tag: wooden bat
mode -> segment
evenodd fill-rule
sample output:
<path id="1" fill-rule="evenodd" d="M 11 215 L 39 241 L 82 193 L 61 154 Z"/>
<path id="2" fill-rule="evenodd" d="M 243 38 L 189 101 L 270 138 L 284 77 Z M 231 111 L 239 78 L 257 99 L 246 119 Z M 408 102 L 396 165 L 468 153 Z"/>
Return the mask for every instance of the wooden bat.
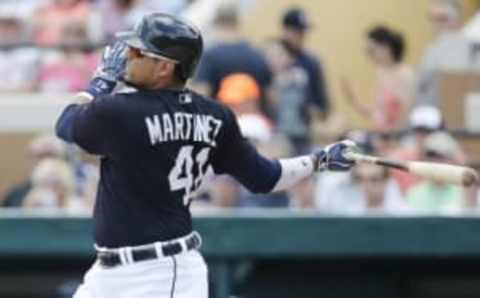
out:
<path id="1" fill-rule="evenodd" d="M 344 155 L 346 158 L 358 162 L 369 163 L 405 171 L 422 178 L 439 182 L 456 184 L 466 186 L 470 186 L 479 181 L 478 173 L 474 169 L 466 167 L 454 165 L 438 163 L 413 161 L 402 161 L 367 155 L 362 154 L 351 151 L 347 151 Z"/>

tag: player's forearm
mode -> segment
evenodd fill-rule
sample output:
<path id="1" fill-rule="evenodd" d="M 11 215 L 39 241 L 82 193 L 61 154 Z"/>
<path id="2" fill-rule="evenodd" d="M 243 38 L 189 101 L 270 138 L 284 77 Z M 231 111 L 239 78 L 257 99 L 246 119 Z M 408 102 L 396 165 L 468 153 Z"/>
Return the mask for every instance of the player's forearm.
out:
<path id="1" fill-rule="evenodd" d="M 304 179 L 312 175 L 314 172 L 315 165 L 314 164 L 314 159 L 310 156 L 305 156 L 297 157 L 285 159 L 280 159 L 279 162 L 281 166 L 281 173 L 278 180 L 275 185 L 272 191 L 279 191 L 286 190 L 292 187 Z"/>
<path id="2" fill-rule="evenodd" d="M 348 171 L 354 165 L 353 161 L 345 157 L 345 152 L 348 151 L 355 150 L 356 146 L 355 143 L 349 140 L 343 140 L 345 141 L 331 144 L 322 149 L 317 149 L 310 155 L 286 159 L 280 159 L 279 162 L 281 168 L 281 172 L 277 181 L 272 191 L 279 191 L 289 189 L 314 173 L 318 171 L 326 170 L 335 171 Z"/>
<path id="3" fill-rule="evenodd" d="M 307 177 L 313 174 L 315 168 L 319 167 L 315 164 L 314 157 L 309 155 L 299 157 L 271 160 L 256 153 L 251 155 L 251 158 L 244 160 L 229 173 L 235 177 L 250 191 L 254 193 L 266 193 L 286 190 L 290 188 Z"/>

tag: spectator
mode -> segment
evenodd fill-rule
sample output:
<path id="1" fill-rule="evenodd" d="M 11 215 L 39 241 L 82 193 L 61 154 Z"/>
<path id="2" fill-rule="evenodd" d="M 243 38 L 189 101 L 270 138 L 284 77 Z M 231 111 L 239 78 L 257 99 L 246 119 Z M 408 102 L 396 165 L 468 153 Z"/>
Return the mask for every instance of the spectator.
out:
<path id="1" fill-rule="evenodd" d="M 460 30 L 463 14 L 462 6 L 458 0 L 431 0 L 429 16 L 435 36 L 433 41 L 424 52 L 418 68 L 416 90 L 416 105 L 439 105 L 439 83 L 438 79 L 440 74 L 447 71 L 463 71 L 471 69 L 471 58 L 470 54 L 471 46 Z"/>
<path id="2" fill-rule="evenodd" d="M 362 198 L 361 203 L 361 209 L 364 209 L 364 212 L 369 212 L 393 214 L 401 214 L 407 212 L 408 208 L 394 180 L 390 178 L 389 172 L 387 168 L 369 164 L 361 163 L 354 168 L 353 179 L 357 180 L 359 184 Z"/>
<path id="3" fill-rule="evenodd" d="M 444 123 L 443 118 L 440 112 L 437 108 L 430 106 L 422 106 L 414 109 L 411 114 L 409 120 L 410 124 L 410 134 L 405 137 L 400 147 L 385 154 L 389 157 L 402 160 L 421 160 L 425 144 L 425 141 L 431 134 L 441 130 L 444 128 Z M 418 178 L 415 176 L 405 172 L 396 170 L 392 170 L 392 175 L 399 185 L 404 194 L 414 185 L 418 182 Z M 458 151 L 455 160 L 458 163 L 464 163 L 465 157 L 461 151 Z"/>
<path id="4" fill-rule="evenodd" d="M 414 157 L 419 159 L 422 148 L 424 147 L 425 141 L 430 134 L 444 129 L 445 125 L 443 117 L 439 109 L 433 106 L 421 106 L 413 109 L 409 116 L 409 125 L 410 133 L 404 138 L 403 143 L 404 148 L 414 151 Z"/>
<path id="5" fill-rule="evenodd" d="M 465 187 L 464 190 L 465 205 L 464 206 L 467 210 L 478 213 L 479 210 L 480 212 L 480 185 L 479 183 L 475 183 L 469 187 Z M 468 166 L 474 169 L 478 172 L 480 172 L 480 163 L 477 161 L 472 161 L 468 163 Z"/>
<path id="6" fill-rule="evenodd" d="M 242 114 L 237 118 L 242 134 L 247 138 L 254 144 L 260 152 L 270 156 L 275 155 L 273 156 L 279 155 L 276 153 L 272 153 L 269 145 L 275 137 L 273 128 L 271 124 L 265 116 L 258 114 Z"/>
<path id="7" fill-rule="evenodd" d="M 262 145 L 267 143 L 272 139 L 273 133 L 273 128 L 271 123 L 268 118 L 261 113 L 259 104 L 260 90 L 255 80 L 247 74 L 243 73 L 235 73 L 225 77 L 222 81 L 218 95 L 218 100 L 230 107 L 237 117 L 238 122 L 243 135 L 257 145 L 257 149 L 262 150 Z"/>
<path id="8" fill-rule="evenodd" d="M 352 179 L 351 173 L 321 173 L 316 181 L 315 194 L 316 206 L 318 210 L 334 213 L 343 214 L 348 214 L 352 215 L 361 213 L 360 209 L 360 196 L 361 194 L 359 186 L 356 180 Z"/>
<path id="9" fill-rule="evenodd" d="M 293 187 L 288 193 L 289 197 L 289 204 L 292 209 L 299 210 L 316 210 L 315 201 L 315 194 L 314 190 L 315 186 L 315 179 L 312 177 L 308 177 L 298 184 Z"/>
<path id="10" fill-rule="evenodd" d="M 133 27 L 142 16 L 153 11 L 174 14 L 178 14 L 181 10 L 185 8 L 188 4 L 186 0 L 171 0 L 167 1 L 143 0 L 103 0 L 98 2 L 95 8 L 99 14 L 99 21 L 100 25 L 95 29 L 101 28 L 100 39 L 109 42 L 115 38 L 115 33 L 118 32 L 125 31 Z"/>
<path id="11" fill-rule="evenodd" d="M 303 107 L 306 117 L 313 118 L 312 120 L 324 120 L 328 118 L 330 110 L 330 105 L 325 78 L 322 66 L 318 59 L 307 52 L 304 44 L 309 30 L 311 26 L 304 12 L 299 8 L 291 8 L 284 13 L 282 20 L 282 34 L 281 38 L 286 44 L 293 59 L 293 65 L 303 69 L 306 74 L 307 91 L 303 99 L 304 107 Z"/>
<path id="12" fill-rule="evenodd" d="M 83 90 L 87 84 L 96 66 L 98 60 L 96 55 L 87 51 L 88 41 L 88 36 L 85 27 L 80 23 L 72 22 L 67 24 L 63 27 L 62 36 L 62 51 L 55 52 L 47 54 L 44 63 L 40 68 L 38 86 L 38 90 L 42 92 L 58 92 L 62 93 L 69 92 L 75 92 Z"/>
<path id="13" fill-rule="evenodd" d="M 41 135 L 33 139 L 29 147 L 29 156 L 32 160 L 34 168 L 42 161 L 49 158 L 64 159 L 66 156 L 66 147 L 64 143 L 57 138 L 51 135 Z M 18 207 L 22 206 L 25 197 L 32 187 L 32 183 L 30 177 L 29 177 L 22 182 L 10 188 L 2 201 L 4 207 Z"/>
<path id="14" fill-rule="evenodd" d="M 380 156 L 386 156 L 390 155 L 392 151 L 398 148 L 398 143 L 399 133 L 391 131 L 372 131 L 371 135 L 372 143 L 375 152 Z"/>
<path id="15" fill-rule="evenodd" d="M 237 181 L 230 177 L 225 175 L 221 175 L 215 177 L 210 183 L 208 190 L 210 201 L 212 206 L 220 208 L 231 208 L 238 207 L 240 198 L 241 190 L 241 185 Z"/>
<path id="16" fill-rule="evenodd" d="M 398 186 L 394 180 L 390 178 L 389 174 L 386 170 L 376 166 L 362 164 L 358 164 L 350 173 L 323 173 L 319 175 L 316 183 L 315 192 L 316 205 L 319 210 L 336 213 L 356 215 L 368 212 L 381 212 L 395 214 L 403 213 L 408 210 L 403 201 L 404 201 Z M 363 153 L 370 154 L 378 154 L 374 152 L 374 140 L 370 133 L 359 131 L 351 131 L 340 139 L 347 138 L 355 141 Z"/>
<path id="17" fill-rule="evenodd" d="M 71 212 L 81 212 L 90 210 L 80 198 L 75 197 L 75 179 L 73 169 L 63 159 L 44 159 L 34 169 L 32 175 L 32 189 L 28 192 L 22 206 L 27 209 L 42 209 L 63 210 Z"/>
<path id="18" fill-rule="evenodd" d="M 260 104 L 262 111 L 266 111 L 266 104 L 265 97 L 271 81 L 271 73 L 265 60 L 261 53 L 252 47 L 241 35 L 239 31 L 239 21 L 236 7 L 232 5 L 227 5 L 220 8 L 214 22 L 218 32 L 218 40 L 215 45 L 206 50 L 201 60 L 193 86 L 200 93 L 217 98 L 222 80 L 230 74 L 239 73 L 247 74 L 254 78 L 260 89 Z"/>
<path id="19" fill-rule="evenodd" d="M 45 6 L 38 8 L 34 13 L 33 23 L 34 27 L 34 39 L 37 44 L 43 46 L 48 46 L 57 45 L 62 43 L 62 38 L 65 27 L 72 23 L 77 23 L 85 29 L 83 30 L 87 30 L 91 12 L 92 12 L 89 1 L 84 0 L 52 0 Z"/>
<path id="20" fill-rule="evenodd" d="M 345 175 L 341 175 L 334 173 L 327 173 L 322 175 L 335 175 L 329 179 L 330 185 L 325 178 L 318 184 L 317 199 L 317 206 L 320 210 L 343 214 L 350 214 L 354 215 L 365 214 L 370 212 L 392 214 L 403 214 L 409 210 L 406 204 L 398 186 L 394 180 L 390 178 L 388 170 L 384 168 L 369 164 L 361 164 L 356 165 L 352 172 Z"/>
<path id="21" fill-rule="evenodd" d="M 221 82 L 217 97 L 219 101 L 230 107 L 237 116 L 248 114 L 261 114 L 259 103 L 260 97 L 261 96 L 259 87 L 255 80 L 250 75 L 243 73 L 234 73 L 225 77 Z"/>
<path id="22" fill-rule="evenodd" d="M 272 86 L 272 100 L 274 108 L 275 122 L 279 131 L 287 136 L 294 147 L 294 153 L 301 154 L 306 152 L 310 149 L 311 141 L 311 132 L 310 119 L 308 112 L 310 104 L 307 99 L 310 93 L 309 79 L 308 74 L 304 67 L 297 64 L 293 48 L 286 42 L 282 40 L 270 42 L 266 49 L 266 56 L 274 73 L 274 80 Z"/>
<path id="23" fill-rule="evenodd" d="M 0 41 L 0 76 L 2 76 L 0 83 L 0 92 L 14 92 L 19 91 L 23 92 L 32 91 L 34 87 L 34 83 L 37 77 L 40 54 L 38 50 L 27 46 L 29 40 L 27 22 L 21 10 L 10 10 L 6 9 L 6 4 L 0 5 L 0 35 L 2 38 Z"/>
<path id="24" fill-rule="evenodd" d="M 478 213 L 480 209 L 479 210 L 480 204 L 480 190 L 478 184 L 475 184 L 471 186 L 464 189 L 464 193 L 463 195 L 465 199 L 465 204 L 464 208 L 469 211 Z"/>
<path id="25" fill-rule="evenodd" d="M 393 31 L 388 28 L 382 26 L 378 26 L 371 29 L 367 35 L 367 40 L 366 53 L 372 63 L 376 69 L 376 82 L 373 89 L 374 104 L 370 105 L 360 101 L 359 97 L 354 91 L 349 81 L 345 78 L 342 83 L 344 92 L 347 98 L 354 108 L 367 118 L 369 119 L 374 129 L 382 132 L 401 129 L 404 124 L 405 119 L 408 114 L 413 101 L 413 71 L 411 67 L 403 62 L 405 48 L 403 36 L 399 33 Z"/>
<path id="26" fill-rule="evenodd" d="M 464 199 L 462 190 L 459 186 L 433 181 L 425 181 L 417 184 L 407 191 L 407 199 L 410 206 L 418 211 L 427 212 L 454 213 L 463 209 L 464 205 Z M 422 152 L 422 159 L 426 161 L 444 163 L 455 163 L 455 159 L 461 152 L 459 145 L 447 132 L 436 132 L 427 137 Z"/>
<path id="27" fill-rule="evenodd" d="M 103 31 L 101 35 L 101 39 L 108 42 L 114 40 L 116 32 L 121 32 L 127 30 L 135 24 L 135 20 L 130 20 L 132 11 L 135 7 L 139 0 L 104 0 L 97 3 L 99 14 L 100 12 L 101 25 L 100 27 Z"/>
<path id="28" fill-rule="evenodd" d="M 19 46 L 24 44 L 28 42 L 28 30 L 25 17 L 22 12 L 18 12 L 14 11 L 15 8 L 10 9 L 4 4 L 0 6 L 0 33 L 2 37 L 0 41 L 0 45 L 3 47 L 10 47 Z"/>

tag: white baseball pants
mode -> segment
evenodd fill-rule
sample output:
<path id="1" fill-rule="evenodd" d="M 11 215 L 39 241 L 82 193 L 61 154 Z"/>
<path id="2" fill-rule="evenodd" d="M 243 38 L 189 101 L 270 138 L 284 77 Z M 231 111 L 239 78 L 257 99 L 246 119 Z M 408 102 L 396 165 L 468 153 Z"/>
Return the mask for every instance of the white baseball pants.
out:
<path id="1" fill-rule="evenodd" d="M 85 275 L 83 284 L 78 288 L 73 298 L 194 298 L 208 298 L 208 288 L 207 267 L 203 258 L 197 250 L 193 250 L 176 255 L 151 260 L 138 262 L 131 264 L 121 265 L 111 268 L 103 268 L 97 261 Z"/>

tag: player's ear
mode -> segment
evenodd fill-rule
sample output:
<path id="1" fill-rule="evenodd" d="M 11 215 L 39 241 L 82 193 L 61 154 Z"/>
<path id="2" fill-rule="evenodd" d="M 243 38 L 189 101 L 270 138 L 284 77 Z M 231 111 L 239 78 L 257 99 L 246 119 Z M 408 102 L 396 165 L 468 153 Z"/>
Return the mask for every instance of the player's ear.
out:
<path id="1" fill-rule="evenodd" d="M 175 68 L 175 64 L 169 61 L 158 61 L 156 64 L 156 74 L 161 77 L 166 77 L 172 75 L 173 75 Z"/>

